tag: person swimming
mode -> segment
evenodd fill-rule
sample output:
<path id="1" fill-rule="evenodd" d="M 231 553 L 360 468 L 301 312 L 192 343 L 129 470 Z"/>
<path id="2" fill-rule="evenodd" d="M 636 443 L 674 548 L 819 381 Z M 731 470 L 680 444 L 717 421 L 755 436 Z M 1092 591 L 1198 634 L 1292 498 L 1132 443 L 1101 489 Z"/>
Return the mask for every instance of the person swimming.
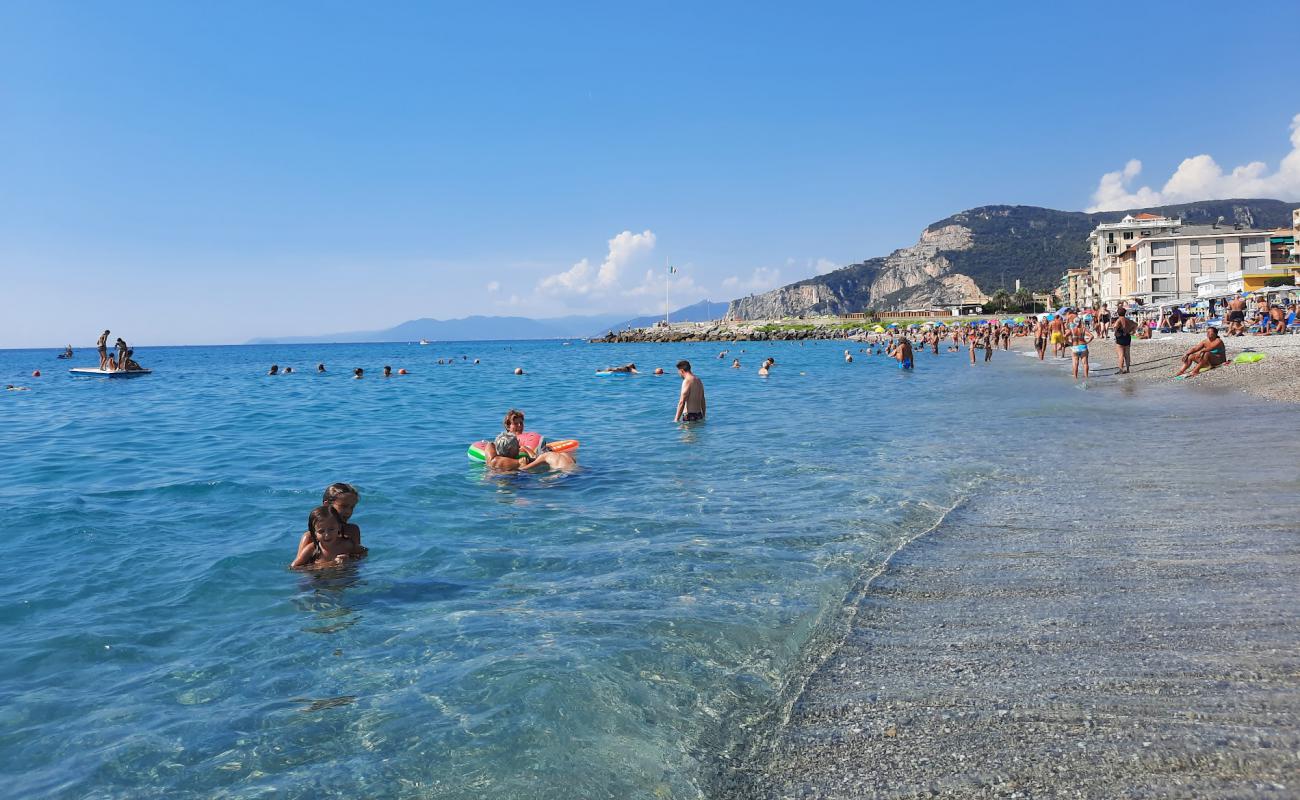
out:
<path id="1" fill-rule="evenodd" d="M 616 373 L 622 373 L 639 374 L 635 364 L 633 363 L 629 363 L 621 366 L 609 367 L 602 371 Z"/>

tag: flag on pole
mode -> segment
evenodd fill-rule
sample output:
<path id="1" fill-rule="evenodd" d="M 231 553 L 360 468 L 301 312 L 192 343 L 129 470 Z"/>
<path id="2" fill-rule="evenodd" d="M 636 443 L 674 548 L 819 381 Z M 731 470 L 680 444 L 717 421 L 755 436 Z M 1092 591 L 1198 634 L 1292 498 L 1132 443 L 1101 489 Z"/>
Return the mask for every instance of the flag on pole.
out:
<path id="1" fill-rule="evenodd" d="M 675 274 L 677 271 L 676 267 L 669 265 L 668 270 L 669 274 Z"/>

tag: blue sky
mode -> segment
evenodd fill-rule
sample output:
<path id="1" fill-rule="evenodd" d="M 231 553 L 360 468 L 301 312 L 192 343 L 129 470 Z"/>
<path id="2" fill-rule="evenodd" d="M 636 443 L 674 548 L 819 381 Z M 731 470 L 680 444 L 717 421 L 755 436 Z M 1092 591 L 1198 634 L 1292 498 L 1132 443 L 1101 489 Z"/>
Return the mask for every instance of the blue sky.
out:
<path id="1" fill-rule="evenodd" d="M 679 264 L 674 304 L 737 297 L 911 244 L 925 225 L 971 206 L 1006 202 L 1079 210 L 1109 201 L 1097 194 L 1103 174 L 1113 172 L 1109 203 L 1127 198 L 1258 187 L 1300 200 L 1300 184 L 1283 172 L 1300 103 L 1287 53 L 1300 23 L 1295 2 L 1255 3 L 1238 15 L 1220 5 L 982 4 L 591 4 L 121 3 L 0 3 L 0 347 L 88 344 L 106 326 L 141 344 L 242 342 L 252 337 L 382 328 L 424 315 L 445 318 L 475 313 L 535 316 L 661 309 L 663 263 Z M 1181 182 L 1165 187 L 1183 160 L 1205 153 L 1224 173 Z M 1231 169 L 1264 161 L 1252 185 Z"/>

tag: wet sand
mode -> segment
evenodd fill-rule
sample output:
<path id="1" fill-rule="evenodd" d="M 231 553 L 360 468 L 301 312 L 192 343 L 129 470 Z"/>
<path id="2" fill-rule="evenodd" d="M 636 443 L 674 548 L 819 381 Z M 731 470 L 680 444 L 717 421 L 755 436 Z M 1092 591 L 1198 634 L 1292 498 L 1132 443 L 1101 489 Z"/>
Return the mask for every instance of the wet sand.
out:
<path id="1" fill-rule="evenodd" d="M 1293 458 L 1265 472 L 1249 466 L 1258 454 L 1239 421 L 1211 441 L 1190 422 L 1187 437 L 1173 447 L 1198 454 L 1166 466 L 1151 461 L 1159 453 L 1128 449 L 1126 470 L 1098 469 L 1094 458 L 1087 472 L 1021 477 L 1003 490 L 973 500 L 952 513 L 938 529 L 902 549 L 857 602 L 847 638 L 811 675 L 788 715 L 757 755 L 729 773 L 717 795 L 724 798 L 1139 797 L 1231 798 L 1300 796 L 1300 522 L 1295 511 L 1300 482 Z M 1285 425 L 1285 410 L 1241 398 L 1265 425 Z M 1135 353 L 1149 355 L 1163 343 L 1146 341 Z M 1135 444 L 1141 433 L 1129 430 L 1120 442 Z M 1300 438 L 1292 426 L 1287 453 Z"/>

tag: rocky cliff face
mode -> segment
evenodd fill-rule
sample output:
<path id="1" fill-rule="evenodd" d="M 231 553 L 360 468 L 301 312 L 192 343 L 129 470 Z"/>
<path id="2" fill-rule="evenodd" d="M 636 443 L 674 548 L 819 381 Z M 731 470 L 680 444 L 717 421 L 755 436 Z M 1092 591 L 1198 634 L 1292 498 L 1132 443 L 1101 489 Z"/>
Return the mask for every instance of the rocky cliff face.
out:
<path id="1" fill-rule="evenodd" d="M 827 314 L 836 315 L 865 311 L 887 297 L 895 304 L 965 302 L 983 302 L 985 298 L 971 278 L 952 273 L 952 263 L 943 253 L 968 249 L 972 243 L 972 231 L 960 225 L 951 224 L 925 230 L 916 244 L 896 251 L 887 257 L 849 266 L 826 275 L 734 301 L 729 306 L 726 319 L 769 319 Z"/>

